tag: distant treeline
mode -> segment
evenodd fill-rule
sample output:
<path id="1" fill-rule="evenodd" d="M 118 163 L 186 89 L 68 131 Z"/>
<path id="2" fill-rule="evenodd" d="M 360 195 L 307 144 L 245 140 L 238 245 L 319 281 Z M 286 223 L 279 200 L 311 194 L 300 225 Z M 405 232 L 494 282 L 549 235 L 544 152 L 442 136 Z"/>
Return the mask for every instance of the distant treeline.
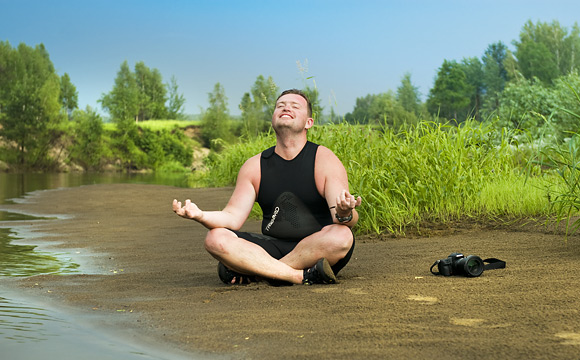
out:
<path id="1" fill-rule="evenodd" d="M 580 114 L 580 105 L 576 99 L 580 86 L 578 71 L 580 64 L 580 29 L 576 23 L 570 31 L 555 21 L 548 23 L 528 21 L 522 28 L 519 40 L 513 40 L 514 53 L 502 42 L 490 44 L 480 57 L 467 57 L 459 61 L 450 59 L 444 60 L 435 78 L 433 87 L 429 91 L 425 102 L 421 102 L 418 89 L 411 84 L 411 74 L 405 74 L 396 92 L 390 91 L 379 94 L 370 94 L 357 99 L 354 110 L 345 116 L 347 122 L 377 124 L 386 123 L 392 125 L 414 122 L 417 118 L 453 120 L 458 123 L 471 119 L 496 121 L 499 126 L 527 130 L 536 135 L 545 129 L 546 119 L 550 118 L 551 134 L 560 136 L 570 130 L 578 130 L 578 121 L 570 112 Z"/>
<path id="2" fill-rule="evenodd" d="M 422 120 L 463 122 L 468 119 L 491 121 L 499 127 L 525 130 L 534 137 L 548 135 L 559 141 L 578 128 L 580 78 L 578 72 L 580 61 L 580 28 L 575 23 L 570 30 L 555 21 L 548 23 L 528 21 L 522 28 L 519 39 L 512 41 L 516 51 L 511 51 L 501 42 L 490 44 L 481 57 L 469 57 L 458 60 L 445 59 L 424 102 L 412 80 L 412 74 L 404 73 L 399 88 L 378 94 L 370 94 L 357 98 L 353 111 L 341 116 L 335 113 L 334 108 L 323 109 L 316 86 L 303 85 L 313 104 L 313 116 L 318 123 L 332 123 L 343 122 L 398 127 L 415 124 Z M 103 163 L 95 159 L 106 155 L 122 168 L 158 168 L 160 163 L 175 161 L 186 165 L 187 160 L 169 145 L 157 146 L 149 139 L 142 139 L 144 131 L 138 127 L 139 122 L 154 119 L 183 119 L 185 99 L 179 91 L 175 76 L 165 83 L 158 69 L 150 69 L 142 62 L 137 62 L 132 70 L 126 61 L 121 64 L 112 89 L 98 100 L 115 126 L 115 131 L 98 136 L 101 117 L 91 108 L 78 110 L 78 92 L 68 74 L 58 75 L 43 44 L 30 47 L 22 43 L 14 49 L 9 42 L 0 42 L 0 162 L 6 167 L 50 169 L 55 167 L 55 148 L 66 149 L 68 161 L 87 169 L 99 169 Z M 208 96 L 209 106 L 201 115 L 201 141 L 203 146 L 219 151 L 224 143 L 234 142 L 241 138 L 255 138 L 268 129 L 275 100 L 280 90 L 272 78 L 260 75 L 240 101 L 241 116 L 234 119 L 228 112 L 228 99 L 222 85 L 218 82 Z M 81 140 L 86 141 L 82 147 L 76 144 Z"/>

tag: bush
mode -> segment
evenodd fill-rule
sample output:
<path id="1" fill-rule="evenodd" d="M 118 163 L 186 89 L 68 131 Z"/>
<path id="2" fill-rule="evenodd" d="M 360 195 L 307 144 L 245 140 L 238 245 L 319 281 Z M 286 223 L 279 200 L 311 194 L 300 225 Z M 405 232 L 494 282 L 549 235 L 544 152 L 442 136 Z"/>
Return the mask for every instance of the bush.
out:
<path id="1" fill-rule="evenodd" d="M 70 160 L 80 165 L 86 170 L 100 170 L 107 155 L 103 137 L 104 135 L 104 129 L 102 121 L 99 115 L 87 106 L 86 111 L 80 110 L 75 111 L 72 117 L 74 125 L 71 130 L 74 135 L 74 141 L 70 149 Z"/>

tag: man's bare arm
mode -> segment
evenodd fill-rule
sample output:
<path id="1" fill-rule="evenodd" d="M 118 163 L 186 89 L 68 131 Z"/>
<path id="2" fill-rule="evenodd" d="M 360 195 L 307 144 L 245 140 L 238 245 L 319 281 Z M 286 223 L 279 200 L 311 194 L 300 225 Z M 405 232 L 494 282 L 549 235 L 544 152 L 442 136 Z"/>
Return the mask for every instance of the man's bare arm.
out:
<path id="1" fill-rule="evenodd" d="M 222 211 L 203 211 L 194 203 L 188 199 L 183 204 L 179 201 L 173 199 L 173 211 L 178 215 L 185 218 L 195 220 L 209 229 L 218 228 L 228 228 L 234 230 L 239 230 L 246 220 L 252 208 L 256 198 L 257 186 L 259 186 L 259 154 L 247 160 L 240 170 L 234 191 L 228 203 Z"/>
<path id="2" fill-rule="evenodd" d="M 355 208 L 361 204 L 362 200 L 360 196 L 356 197 L 350 193 L 348 185 L 348 179 L 346 171 L 342 163 L 334 153 L 327 148 L 320 146 L 317 153 L 316 164 L 316 175 L 323 186 L 323 195 L 326 199 L 330 207 L 334 222 L 346 225 L 350 227 L 354 226 L 358 220 L 358 214 Z M 352 213 L 352 219 L 344 222 L 340 222 L 335 215 L 342 218 L 349 217 Z"/>

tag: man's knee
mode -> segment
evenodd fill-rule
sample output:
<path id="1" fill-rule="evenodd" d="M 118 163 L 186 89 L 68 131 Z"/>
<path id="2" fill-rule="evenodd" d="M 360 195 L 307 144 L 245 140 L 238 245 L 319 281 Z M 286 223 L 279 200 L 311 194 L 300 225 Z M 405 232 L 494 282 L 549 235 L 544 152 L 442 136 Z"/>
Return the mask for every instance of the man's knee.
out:
<path id="1" fill-rule="evenodd" d="M 207 233 L 204 244 L 207 251 L 212 254 L 222 254 L 226 252 L 227 238 L 232 236 L 232 232 L 224 228 L 216 228 L 212 229 Z"/>
<path id="2" fill-rule="evenodd" d="M 354 237 L 350 228 L 344 225 L 333 224 L 325 228 L 328 232 L 328 236 L 330 244 L 334 249 L 336 253 L 346 255 L 351 248 L 353 244 Z"/>

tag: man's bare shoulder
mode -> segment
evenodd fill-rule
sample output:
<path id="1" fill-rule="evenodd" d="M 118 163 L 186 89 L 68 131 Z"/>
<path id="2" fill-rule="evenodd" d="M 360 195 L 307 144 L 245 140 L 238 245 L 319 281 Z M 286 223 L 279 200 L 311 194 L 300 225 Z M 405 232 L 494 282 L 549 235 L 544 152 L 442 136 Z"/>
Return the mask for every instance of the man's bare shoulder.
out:
<path id="1" fill-rule="evenodd" d="M 316 161 L 325 163 L 329 161 L 333 162 L 338 161 L 340 162 L 339 158 L 336 155 L 333 151 L 326 147 L 322 145 L 319 145 L 317 151 Z"/>
<path id="2" fill-rule="evenodd" d="M 250 158 L 244 163 L 239 171 L 238 178 L 238 183 L 241 179 L 242 181 L 246 180 L 251 182 L 256 190 L 259 185 L 261 173 L 260 170 L 260 160 L 261 154 L 256 154 Z"/>
<path id="3" fill-rule="evenodd" d="M 241 169 L 248 168 L 253 171 L 254 170 L 259 169 L 260 165 L 260 161 L 261 153 L 260 153 L 253 156 L 246 160 Z"/>

